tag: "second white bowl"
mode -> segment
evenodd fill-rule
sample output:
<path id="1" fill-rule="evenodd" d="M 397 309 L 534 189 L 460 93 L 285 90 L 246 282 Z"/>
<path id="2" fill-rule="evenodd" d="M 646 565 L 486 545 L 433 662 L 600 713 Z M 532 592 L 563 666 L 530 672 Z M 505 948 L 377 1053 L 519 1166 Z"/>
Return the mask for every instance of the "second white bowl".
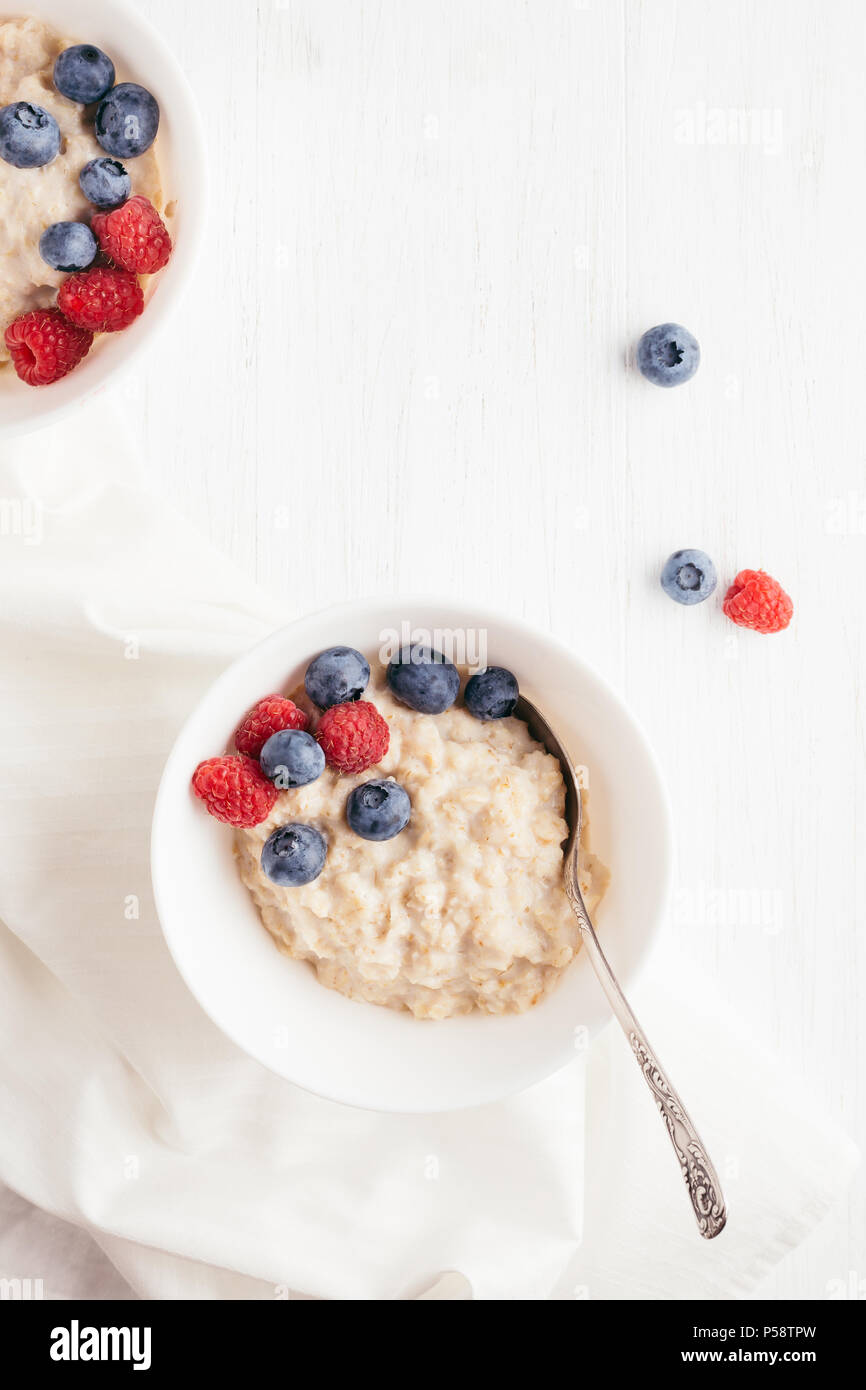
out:
<path id="1" fill-rule="evenodd" d="M 127 0 L 28 0 L 20 7 L 6 7 L 0 0 L 0 18 L 15 18 L 23 13 L 44 21 L 65 37 L 95 44 L 107 52 L 120 72 L 150 89 L 159 101 L 161 116 L 157 148 L 166 203 L 176 202 L 177 211 L 171 222 L 174 248 L 170 263 L 147 285 L 148 302 L 144 314 L 123 332 L 102 336 L 81 365 L 59 382 L 46 387 L 33 388 L 20 381 L 10 365 L 0 370 L 0 439 L 20 434 L 53 422 L 78 407 L 117 374 L 128 368 L 166 323 L 176 307 L 200 253 L 206 210 L 206 144 L 197 105 L 181 67 L 160 36 Z"/>

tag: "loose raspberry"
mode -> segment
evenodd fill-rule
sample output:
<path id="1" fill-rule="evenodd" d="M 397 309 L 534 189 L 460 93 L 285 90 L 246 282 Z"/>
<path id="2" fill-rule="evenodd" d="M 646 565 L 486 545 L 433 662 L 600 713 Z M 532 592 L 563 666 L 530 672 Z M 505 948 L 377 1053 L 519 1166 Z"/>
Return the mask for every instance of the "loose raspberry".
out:
<path id="1" fill-rule="evenodd" d="M 97 267 L 71 276 L 61 284 L 58 294 L 58 307 L 72 323 L 94 332 L 112 332 L 126 329 L 144 310 L 144 295 L 135 274 L 113 268 Z"/>
<path id="2" fill-rule="evenodd" d="M 5 331 L 5 341 L 18 376 L 26 383 L 33 386 L 44 386 L 58 381 L 75 368 L 86 355 L 93 341 L 93 334 L 70 323 L 57 308 L 31 311 L 11 323 Z"/>
<path id="3" fill-rule="evenodd" d="M 289 699 L 275 694 L 262 698 L 246 716 L 236 731 L 234 739 L 238 752 L 257 759 L 265 743 L 274 733 L 287 729 L 307 730 L 308 716 Z"/>
<path id="4" fill-rule="evenodd" d="M 316 731 L 316 737 L 324 752 L 328 764 L 343 773 L 359 773 L 377 764 L 387 754 L 390 738 L 389 726 L 374 705 L 364 700 L 332 706 L 323 713 Z"/>
<path id="5" fill-rule="evenodd" d="M 108 212 L 93 214 L 91 226 L 102 250 L 122 269 L 139 274 L 153 274 L 168 264 L 172 249 L 170 234 L 158 213 L 149 200 L 140 195 L 134 195 L 120 207 Z"/>
<path id="6" fill-rule="evenodd" d="M 763 571 L 746 570 L 739 572 L 726 594 L 723 604 L 724 613 L 735 623 L 763 634 L 778 632 L 785 629 L 790 623 L 793 611 L 792 600 L 777 581 Z"/>
<path id="7" fill-rule="evenodd" d="M 278 795 L 276 787 L 264 776 L 257 762 L 245 756 L 228 755 L 208 759 L 199 764 L 193 775 L 192 784 L 196 796 L 203 800 L 210 815 L 222 821 L 238 827 L 252 827 L 264 821 L 272 810 Z"/>

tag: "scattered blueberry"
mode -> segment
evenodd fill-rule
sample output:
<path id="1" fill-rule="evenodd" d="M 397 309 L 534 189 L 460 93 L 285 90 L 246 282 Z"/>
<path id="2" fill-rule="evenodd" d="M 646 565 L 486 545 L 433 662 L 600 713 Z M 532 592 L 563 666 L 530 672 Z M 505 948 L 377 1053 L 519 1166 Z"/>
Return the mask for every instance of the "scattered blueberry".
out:
<path id="1" fill-rule="evenodd" d="M 420 643 L 416 643 L 402 649 L 387 668 L 387 681 L 395 697 L 404 704 L 418 712 L 429 714 L 442 713 L 454 703 L 459 689 L 460 678 L 456 667 L 437 651 Z"/>
<path id="2" fill-rule="evenodd" d="M 131 195 L 132 185 L 130 177 L 122 164 L 115 160 L 105 157 L 90 160 L 83 168 L 79 177 L 79 185 L 85 197 L 95 206 L 104 210 L 114 209 L 125 203 Z"/>
<path id="3" fill-rule="evenodd" d="M 666 594 L 677 602 L 686 605 L 692 605 L 702 602 L 710 596 L 716 588 L 717 578 L 715 566 L 710 557 L 700 550 L 685 549 L 673 553 L 666 562 L 661 573 L 661 584 Z"/>
<path id="4" fill-rule="evenodd" d="M 59 222 L 47 227 L 40 237 L 39 248 L 43 260 L 56 270 L 71 273 L 85 269 L 92 264 L 98 249 L 96 238 L 88 226 L 80 222 Z"/>
<path id="5" fill-rule="evenodd" d="M 275 733 L 265 742 L 260 754 L 260 765 L 265 775 L 281 789 L 300 787 L 318 779 L 325 767 L 325 755 L 319 743 L 308 732 L 289 728 Z"/>
<path id="6" fill-rule="evenodd" d="M 60 130 L 54 117 L 42 108 L 23 101 L 19 101 L 0 108 L 0 158 L 18 168 L 36 168 L 50 163 L 59 151 L 61 143 Z"/>
<path id="7" fill-rule="evenodd" d="M 504 668 L 496 667 L 490 667 L 474 675 L 468 680 L 464 694 L 466 708 L 475 718 L 486 721 L 503 718 L 511 715 L 514 711 L 519 694 L 518 683 L 513 674 Z"/>
<path id="8" fill-rule="evenodd" d="M 319 876 L 324 866 L 327 850 L 325 841 L 319 831 L 312 826 L 300 823 L 290 823 L 275 830 L 264 844 L 261 856 L 261 866 L 267 877 L 280 886 L 299 886 L 309 883 Z"/>
<path id="9" fill-rule="evenodd" d="M 346 814 L 348 825 L 358 836 L 371 841 L 384 841 L 393 838 L 405 828 L 409 821 L 411 813 L 411 802 L 408 794 L 402 786 L 393 780 L 372 780 L 354 788 L 347 799 Z"/>
<path id="10" fill-rule="evenodd" d="M 700 350 L 698 342 L 690 332 L 681 326 L 673 323 L 666 323 L 650 329 L 641 336 L 637 350 L 637 364 L 644 377 L 657 386 L 670 387 L 685 383 L 693 377 L 700 363 Z"/>
<path id="11" fill-rule="evenodd" d="M 112 89 L 99 105 L 95 121 L 95 135 L 102 148 L 110 155 L 121 160 L 140 156 L 152 145 L 157 133 L 159 122 L 159 106 L 152 94 L 136 83 L 121 83 Z"/>
<path id="12" fill-rule="evenodd" d="M 115 83 L 115 69 L 113 63 L 104 52 L 92 45 L 80 44 L 66 49 L 56 58 L 54 69 L 54 82 L 58 91 L 70 100 L 82 104 L 88 104 L 101 100 Z"/>
<path id="13" fill-rule="evenodd" d="M 310 663 L 305 676 L 305 689 L 311 700 L 321 709 L 327 709 L 335 705 L 359 700 L 366 689 L 370 676 L 370 666 L 364 656 L 356 650 L 345 646 L 335 646 L 324 651 Z"/>

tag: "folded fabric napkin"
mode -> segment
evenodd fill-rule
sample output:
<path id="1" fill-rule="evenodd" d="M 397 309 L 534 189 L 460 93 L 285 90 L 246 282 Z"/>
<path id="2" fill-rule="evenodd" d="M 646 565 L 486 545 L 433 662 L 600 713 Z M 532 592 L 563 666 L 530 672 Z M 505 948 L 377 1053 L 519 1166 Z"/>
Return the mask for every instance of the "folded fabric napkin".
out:
<path id="1" fill-rule="evenodd" d="M 175 734 L 195 700 L 233 656 L 290 617 L 149 492 L 132 451 L 95 458 L 81 413 L 62 432 L 46 431 L 0 452 L 0 609 L 5 655 L 0 688 L 3 793 L 0 804 L 0 1179 L 39 1207 L 88 1229 L 137 1292 L 157 1298 L 357 1298 L 466 1297 L 489 1299 L 741 1296 L 815 1224 L 843 1191 L 858 1158 L 851 1142 L 780 1086 L 780 1072 L 715 1004 L 711 985 L 685 976 L 681 964 L 655 960 L 636 993 L 636 1005 L 696 1116 L 728 1189 L 729 1229 L 712 1244 L 699 1240 L 663 1128 L 623 1038 L 611 1027 L 583 1058 L 516 1098 L 470 1112 L 430 1117 L 385 1116 L 344 1108 L 303 1093 L 248 1059 L 210 1023 L 179 979 L 162 938 L 149 887 L 149 826 L 158 777 Z"/>

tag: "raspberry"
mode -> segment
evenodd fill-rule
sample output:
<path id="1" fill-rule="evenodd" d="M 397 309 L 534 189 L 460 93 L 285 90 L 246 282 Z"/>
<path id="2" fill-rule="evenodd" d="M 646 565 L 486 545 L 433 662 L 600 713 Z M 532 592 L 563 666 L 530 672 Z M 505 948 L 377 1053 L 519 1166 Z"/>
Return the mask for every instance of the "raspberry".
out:
<path id="1" fill-rule="evenodd" d="M 58 294 L 58 307 L 72 323 L 95 332 L 108 332 L 119 331 L 129 326 L 144 310 L 143 292 L 136 276 L 125 271 L 112 268 L 98 267 L 71 276 L 61 284 Z"/>
<path id="2" fill-rule="evenodd" d="M 95 213 L 91 220 L 91 226 L 102 250 L 122 269 L 139 274 L 152 274 L 161 269 L 168 263 L 172 248 L 170 235 L 158 213 L 149 200 L 140 195 L 133 195 L 120 207 L 109 212 Z"/>
<path id="3" fill-rule="evenodd" d="M 238 752 L 257 759 L 265 743 L 274 733 L 287 729 L 306 730 L 309 720 L 306 714 L 287 698 L 275 694 L 262 698 L 246 716 L 236 731 L 234 739 Z"/>
<path id="4" fill-rule="evenodd" d="M 360 773 L 381 761 L 389 748 L 390 734 L 388 725 L 374 705 L 363 700 L 332 706 L 323 713 L 316 731 L 316 737 L 324 752 L 328 764 L 343 773 Z"/>
<path id="5" fill-rule="evenodd" d="M 763 571 L 741 570 L 728 590 L 723 603 L 723 611 L 734 623 L 764 634 L 777 632 L 787 628 L 793 614 L 793 602 L 777 581 Z"/>
<path id="6" fill-rule="evenodd" d="M 278 795 L 276 787 L 264 776 L 257 762 L 245 756 L 227 755 L 208 759 L 200 763 L 193 774 L 192 785 L 196 796 L 203 800 L 210 815 L 222 821 L 238 827 L 252 827 L 264 821 L 272 810 Z"/>
<path id="7" fill-rule="evenodd" d="M 18 376 L 30 386 L 43 386 L 56 382 L 73 370 L 87 354 L 93 341 L 92 333 L 70 323 L 57 308 L 32 310 L 11 323 L 5 331 L 5 341 Z"/>

